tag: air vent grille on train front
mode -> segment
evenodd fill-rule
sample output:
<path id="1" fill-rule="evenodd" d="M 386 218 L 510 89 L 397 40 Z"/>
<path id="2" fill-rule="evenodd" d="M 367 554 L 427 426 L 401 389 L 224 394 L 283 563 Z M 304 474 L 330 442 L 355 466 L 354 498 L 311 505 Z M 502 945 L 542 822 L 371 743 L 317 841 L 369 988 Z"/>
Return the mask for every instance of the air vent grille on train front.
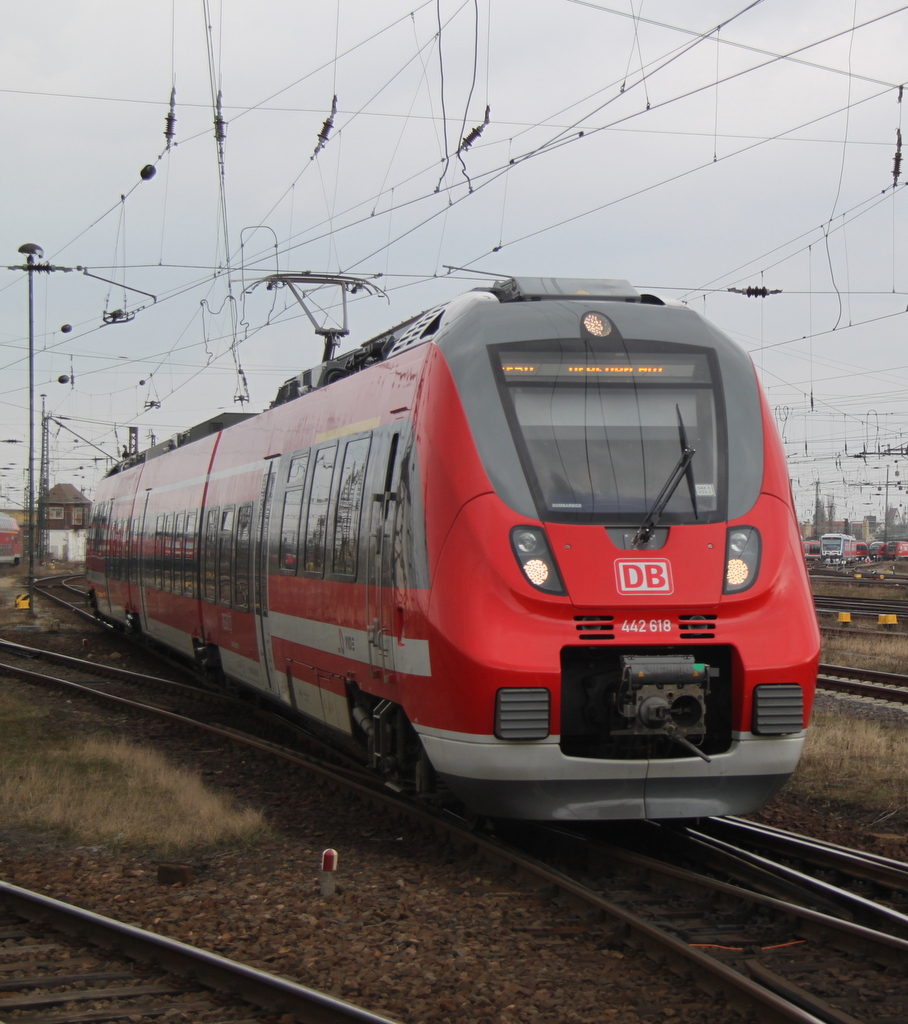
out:
<path id="1" fill-rule="evenodd" d="M 679 622 L 680 638 L 686 640 L 711 639 L 715 637 L 715 631 L 717 624 L 717 615 L 678 615 Z"/>
<path id="2" fill-rule="evenodd" d="M 549 735 L 550 717 L 550 694 L 548 688 L 503 688 L 498 691 L 496 699 L 495 734 L 498 738 L 506 740 L 525 740 L 544 739 Z"/>
<path id="3" fill-rule="evenodd" d="M 576 629 L 581 640 L 614 640 L 614 615 L 603 615 L 575 616 Z"/>
<path id="4" fill-rule="evenodd" d="M 798 684 L 781 684 L 761 684 L 754 687 L 752 729 L 755 735 L 783 735 L 801 732 L 803 725 L 803 692 Z"/>

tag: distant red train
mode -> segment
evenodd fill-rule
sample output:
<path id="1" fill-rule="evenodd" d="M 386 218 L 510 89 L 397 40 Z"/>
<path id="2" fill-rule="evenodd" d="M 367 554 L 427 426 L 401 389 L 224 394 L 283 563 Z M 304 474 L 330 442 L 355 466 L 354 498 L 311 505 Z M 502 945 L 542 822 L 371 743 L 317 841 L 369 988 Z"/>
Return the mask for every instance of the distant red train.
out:
<path id="1" fill-rule="evenodd" d="M 822 560 L 822 550 L 820 541 L 815 539 L 802 540 L 802 548 L 806 562 L 809 564 L 817 563 Z"/>
<path id="2" fill-rule="evenodd" d="M 21 528 L 13 517 L 5 513 L 0 513 L 0 564 L 19 565 L 21 560 L 22 548 Z"/>
<path id="3" fill-rule="evenodd" d="M 101 484 L 93 510 L 87 562 L 97 613 L 106 620 L 166 644 L 226 679 L 288 706 L 362 756 L 393 784 L 429 798 L 456 797 L 481 815 L 532 819 L 683 818 L 754 811 L 780 787 L 799 761 L 814 690 L 820 640 L 781 446 L 748 356 L 684 305 L 668 305 L 619 281 L 508 279 L 458 297 L 286 382 L 270 410 L 235 423 L 223 416 L 121 464 Z"/>

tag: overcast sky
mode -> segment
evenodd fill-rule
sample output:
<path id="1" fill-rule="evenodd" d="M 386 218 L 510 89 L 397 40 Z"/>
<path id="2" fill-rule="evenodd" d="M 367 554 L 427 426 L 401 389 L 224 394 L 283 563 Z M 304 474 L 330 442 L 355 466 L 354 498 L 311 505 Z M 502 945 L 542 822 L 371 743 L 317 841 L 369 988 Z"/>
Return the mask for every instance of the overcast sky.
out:
<path id="1" fill-rule="evenodd" d="M 0 51 L 2 266 L 21 266 L 20 244 L 36 243 L 52 266 L 88 269 L 35 274 L 35 391 L 51 415 L 52 482 L 73 482 L 88 493 L 135 425 L 143 447 L 223 411 L 262 411 L 285 379 L 319 361 L 322 343 L 288 290 L 252 286 L 275 271 L 332 271 L 370 278 L 388 297 L 357 297 L 351 304 L 349 347 L 495 273 L 618 278 L 691 305 L 750 351 L 783 431 L 800 515 L 811 516 L 816 492 L 835 502 L 837 515 L 881 514 L 888 467 L 891 505 L 908 504 L 896 486 L 908 476 L 908 458 L 851 457 L 908 445 L 908 260 L 903 180 L 893 173 L 908 67 L 908 6 L 882 0 L 616 1 L 613 6 L 578 0 L 340 0 L 124 4 L 113 0 L 48 1 L 4 6 Z M 0 505 L 22 503 L 28 432 L 28 274 L 12 268 L 0 276 L 0 441 L 0 469 Z M 336 323 L 336 291 L 313 295 L 319 322 Z M 780 292 L 761 300 L 727 290 L 750 285 Z M 164 136 L 175 88 L 173 138 Z M 218 95 L 223 139 L 215 139 Z"/>

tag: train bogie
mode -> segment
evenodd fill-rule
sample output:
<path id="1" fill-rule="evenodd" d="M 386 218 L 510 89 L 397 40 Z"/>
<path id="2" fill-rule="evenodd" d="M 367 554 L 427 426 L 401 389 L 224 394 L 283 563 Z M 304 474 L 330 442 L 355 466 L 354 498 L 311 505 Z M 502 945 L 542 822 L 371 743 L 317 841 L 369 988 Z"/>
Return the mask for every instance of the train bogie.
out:
<path id="1" fill-rule="evenodd" d="M 433 797 L 452 793 L 477 812 L 501 817 L 556 818 L 688 817 L 753 810 L 794 770 L 809 716 L 818 657 L 818 636 L 782 451 L 751 365 L 736 347 L 689 310 L 644 299 L 623 283 L 532 280 L 505 282 L 442 306 L 283 386 L 284 400 L 263 414 L 118 469 L 103 484 L 92 525 L 89 565 L 99 613 L 192 656 L 213 671 L 285 704 L 343 742 L 399 785 Z"/>

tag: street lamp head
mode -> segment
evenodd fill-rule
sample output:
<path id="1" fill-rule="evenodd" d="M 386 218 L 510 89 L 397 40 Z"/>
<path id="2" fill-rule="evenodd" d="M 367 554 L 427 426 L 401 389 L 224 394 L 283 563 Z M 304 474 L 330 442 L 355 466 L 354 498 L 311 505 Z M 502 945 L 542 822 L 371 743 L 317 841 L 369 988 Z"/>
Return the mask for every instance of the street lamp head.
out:
<path id="1" fill-rule="evenodd" d="M 43 257 L 44 251 L 40 246 L 34 243 L 26 243 L 19 247 L 18 252 L 24 254 L 32 256 Z"/>

